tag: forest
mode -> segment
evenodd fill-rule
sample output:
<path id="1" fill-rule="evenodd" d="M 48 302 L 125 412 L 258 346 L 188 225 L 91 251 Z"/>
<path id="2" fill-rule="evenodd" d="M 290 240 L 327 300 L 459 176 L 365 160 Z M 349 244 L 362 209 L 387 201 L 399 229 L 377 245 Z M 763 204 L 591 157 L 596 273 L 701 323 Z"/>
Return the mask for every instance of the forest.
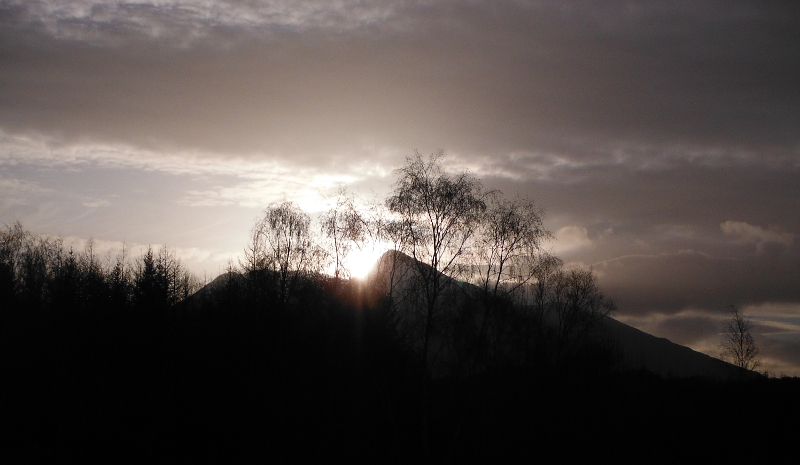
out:
<path id="1" fill-rule="evenodd" d="M 31 461 L 77 459 L 189 460 L 198 458 L 247 461 L 344 459 L 357 462 L 432 463 L 528 461 L 555 453 L 559 460 L 599 457 L 630 459 L 640 456 L 634 445 L 650 444 L 661 456 L 684 460 L 712 447 L 716 457 L 723 456 L 734 431 L 744 431 L 748 441 L 776 441 L 797 432 L 799 380 L 732 376 L 730 380 L 663 378 L 641 370 L 629 370 L 620 364 L 615 344 L 601 323 L 615 312 L 614 302 L 603 294 L 591 269 L 569 267 L 542 246 L 552 236 L 544 226 L 544 210 L 527 199 L 506 199 L 501 192 L 486 190 L 471 173 L 449 174 L 442 169 L 439 156 L 415 155 L 396 171 L 399 180 L 379 208 L 357 209 L 353 196 L 341 191 L 329 211 L 314 219 L 289 200 L 270 204 L 255 224 L 241 260 L 211 282 L 201 282 L 168 248 L 149 249 L 140 256 L 97 257 L 91 242 L 82 250 L 74 250 L 55 237 L 33 234 L 18 222 L 0 231 L 0 365 L 2 372 L 0 403 L 6 452 L 22 454 Z M 391 245 L 367 278 L 352 278 L 347 267 L 347 255 L 370 241 Z"/>

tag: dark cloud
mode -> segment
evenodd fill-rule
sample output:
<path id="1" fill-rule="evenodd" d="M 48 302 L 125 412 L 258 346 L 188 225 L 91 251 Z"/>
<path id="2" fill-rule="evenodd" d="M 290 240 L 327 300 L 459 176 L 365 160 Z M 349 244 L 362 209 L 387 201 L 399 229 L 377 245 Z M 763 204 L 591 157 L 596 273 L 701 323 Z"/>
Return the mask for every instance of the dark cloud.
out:
<path id="1" fill-rule="evenodd" d="M 687 315 L 678 315 L 664 320 L 655 326 L 655 332 L 662 336 L 667 338 L 673 342 L 683 345 L 689 346 L 697 344 L 709 338 L 713 338 L 719 334 L 723 327 L 719 320 L 698 314 L 689 314 Z"/>
<path id="2" fill-rule="evenodd" d="M 769 364 L 764 363 L 766 369 L 768 369 L 773 376 L 797 376 L 797 361 L 800 360 L 800 338 L 796 337 L 790 339 L 784 340 L 766 337 L 762 337 L 757 339 L 761 357 L 767 356 L 771 359 Z"/>
<path id="3" fill-rule="evenodd" d="M 780 237 L 800 233 L 800 218 L 791 212 L 800 211 L 800 168 L 786 167 L 782 168 L 748 164 L 714 166 L 677 160 L 665 168 L 641 169 L 624 164 L 553 169 L 545 179 L 524 179 L 513 182 L 497 177 L 487 177 L 486 182 L 510 195 L 524 195 L 532 197 L 547 208 L 550 227 L 556 228 L 566 225 L 578 225 L 587 228 L 590 237 L 595 238 L 612 229 L 594 251 L 581 251 L 584 261 L 596 262 L 627 254 L 652 254 L 665 251 L 676 252 L 682 249 L 693 249 L 717 256 L 739 256 L 766 245 L 735 234 L 726 234 L 721 225 L 727 222 L 741 222 L 770 231 Z M 509 172 L 526 173 L 524 166 L 515 165 Z"/>
<path id="4" fill-rule="evenodd" d="M 766 8 L 751 5 L 677 4 L 668 8 L 628 2 L 601 7 L 582 3 L 436 3 L 402 7 L 392 4 L 368 3 L 363 21 L 345 21 L 349 12 L 322 8 L 320 14 L 299 10 L 295 24 L 286 12 L 276 21 L 264 11 L 239 5 L 240 15 L 222 16 L 217 8 L 205 15 L 196 8 L 120 4 L 109 14 L 110 7 L 92 6 L 85 15 L 56 15 L 41 24 L 28 18 L 31 9 L 20 5 L 3 9 L 1 125 L 9 130 L 50 132 L 69 139 L 87 137 L 225 152 L 300 154 L 350 150 L 372 141 L 398 146 L 444 146 L 457 152 L 499 154 L 515 151 L 554 150 L 571 157 L 574 141 L 596 144 L 646 143 L 659 148 L 681 145 L 693 150 L 744 150 L 751 156 L 796 157 L 800 116 L 800 78 L 794 65 L 800 58 L 800 35 L 791 6 Z"/>
<path id="5" fill-rule="evenodd" d="M 633 255 L 594 265 L 598 271 L 602 270 L 604 275 L 601 282 L 605 291 L 617 301 L 623 314 L 641 314 L 657 311 L 664 313 L 675 313 L 688 308 L 703 308 L 722 313 L 728 305 L 760 304 L 766 302 L 800 302 L 800 292 L 795 284 L 800 278 L 799 253 L 795 250 L 781 257 L 776 254 L 737 258 L 718 258 L 687 250 L 671 254 L 667 253 L 650 256 L 646 255 Z"/>

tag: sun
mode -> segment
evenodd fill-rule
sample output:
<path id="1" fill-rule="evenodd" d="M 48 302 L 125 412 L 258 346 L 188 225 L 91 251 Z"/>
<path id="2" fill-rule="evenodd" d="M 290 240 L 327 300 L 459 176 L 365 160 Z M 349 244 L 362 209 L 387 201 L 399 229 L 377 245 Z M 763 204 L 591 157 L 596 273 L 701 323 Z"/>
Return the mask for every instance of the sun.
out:
<path id="1" fill-rule="evenodd" d="M 377 244 L 373 244 L 370 246 L 366 246 L 360 249 L 351 250 L 347 256 L 344 264 L 350 273 L 351 278 L 364 279 L 374 267 L 383 253 L 388 249 L 381 247 Z"/>

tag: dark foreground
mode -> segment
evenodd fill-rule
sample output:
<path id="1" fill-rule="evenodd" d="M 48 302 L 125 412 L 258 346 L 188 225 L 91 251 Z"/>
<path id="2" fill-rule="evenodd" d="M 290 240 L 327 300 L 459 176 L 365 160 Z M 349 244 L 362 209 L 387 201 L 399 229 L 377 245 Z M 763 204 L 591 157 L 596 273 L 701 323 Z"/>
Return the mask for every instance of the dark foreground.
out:
<path id="1" fill-rule="evenodd" d="M 274 459 L 327 461 L 336 459 L 375 463 L 561 461 L 576 459 L 675 459 L 741 457 L 748 453 L 763 457 L 797 443 L 800 406 L 800 379 L 792 378 L 721 382 L 702 379 L 661 379 L 644 372 L 600 371 L 561 366 L 498 367 L 473 379 L 426 378 L 415 357 L 390 330 L 379 300 L 370 304 L 332 303 L 309 289 L 291 308 L 243 301 L 237 294 L 191 299 L 177 307 L 152 310 L 127 306 L 115 309 L 29 308 L 7 304 L 2 310 L 2 380 L 0 391 L 3 455 L 33 462 L 96 459 L 151 461 L 206 459 L 265 462 Z"/>

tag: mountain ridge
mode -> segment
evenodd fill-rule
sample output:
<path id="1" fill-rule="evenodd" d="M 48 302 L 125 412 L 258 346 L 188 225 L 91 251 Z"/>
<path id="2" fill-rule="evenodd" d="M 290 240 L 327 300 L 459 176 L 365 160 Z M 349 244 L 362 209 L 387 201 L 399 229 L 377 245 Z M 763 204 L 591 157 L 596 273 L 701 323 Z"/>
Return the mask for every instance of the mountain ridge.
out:
<path id="1" fill-rule="evenodd" d="M 687 378 L 698 377 L 725 380 L 742 374 L 736 366 L 712 356 L 673 342 L 666 338 L 656 336 L 624 323 L 610 316 L 604 316 L 601 325 L 610 337 L 611 342 L 619 355 L 618 370 L 646 370 L 662 378 Z M 409 282 L 409 271 L 414 272 L 414 259 L 404 253 L 392 250 L 385 253 L 378 261 L 368 276 L 367 283 L 387 287 L 389 292 L 397 292 L 393 289 Z M 474 284 L 464 283 L 446 275 L 447 279 L 457 282 L 462 290 L 469 286 L 477 288 Z M 391 271 L 400 279 L 393 283 L 389 281 L 392 277 L 384 276 Z M 748 372 L 749 375 L 758 376 L 757 372 Z"/>
<path id="2" fill-rule="evenodd" d="M 601 325 L 619 358 L 617 362 L 617 370 L 645 370 L 663 378 L 688 378 L 697 377 L 724 380 L 740 375 L 739 369 L 733 365 L 717 358 L 671 341 L 666 338 L 655 336 L 630 325 L 623 323 L 612 316 L 606 316 L 601 320 Z M 408 293 L 399 290 L 412 285 L 413 274 L 417 272 L 414 265 L 415 261 L 413 257 L 396 250 L 389 250 L 382 255 L 362 282 L 372 289 L 371 294 L 393 294 L 394 298 L 408 298 Z M 442 274 L 451 289 L 445 297 L 448 303 L 461 302 L 466 298 L 474 298 L 479 292 L 477 286 Z M 197 291 L 196 296 L 212 295 L 220 291 L 228 284 L 242 285 L 247 277 L 237 272 L 227 272 L 219 276 Z M 402 315 L 395 322 L 408 328 L 421 324 L 412 315 Z M 430 270 L 430 265 L 419 263 L 423 269 Z M 755 372 L 749 372 L 750 375 L 760 375 Z M 457 288 L 459 292 L 451 292 Z"/>

